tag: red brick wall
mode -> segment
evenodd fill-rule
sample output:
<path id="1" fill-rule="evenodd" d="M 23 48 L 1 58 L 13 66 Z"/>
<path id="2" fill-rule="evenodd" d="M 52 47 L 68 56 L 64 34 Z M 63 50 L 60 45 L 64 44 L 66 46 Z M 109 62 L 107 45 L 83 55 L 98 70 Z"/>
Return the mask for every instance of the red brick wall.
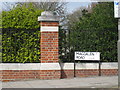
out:
<path id="1" fill-rule="evenodd" d="M 59 23 L 57 22 L 52 22 L 46 21 L 42 21 L 41 23 L 40 21 L 40 26 L 59 26 Z"/>
<path id="2" fill-rule="evenodd" d="M 58 54 L 58 32 L 56 31 L 57 32 L 53 32 L 51 31 L 47 32 L 43 31 L 45 32 L 41 32 L 41 44 L 40 42 L 41 48 L 41 63 L 54 63 L 58 62 L 59 59 Z M 58 26 L 59 23 L 57 22 L 41 22 L 40 24 L 43 26 Z"/>
<path id="3" fill-rule="evenodd" d="M 37 79 L 53 79 L 68 78 L 73 78 L 74 76 L 74 70 L 3 70 L 1 74 L 2 74 L 1 77 L 2 75 L 2 80 L 5 81 L 21 80 Z M 98 76 L 99 72 L 97 69 L 84 69 L 82 70 L 76 70 L 76 77 L 89 77 Z M 116 69 L 102 69 L 101 71 L 101 75 L 103 76 L 118 75 L 118 70 Z"/>
<path id="4" fill-rule="evenodd" d="M 60 71 L 61 70 L 41 70 L 40 73 L 40 79 L 60 79 L 60 74 L 61 76 Z"/>
<path id="5" fill-rule="evenodd" d="M 41 35 L 41 63 L 54 63 L 58 62 L 58 32 L 42 32 Z"/>
<path id="6" fill-rule="evenodd" d="M 88 77 L 93 76 L 91 77 L 95 76 L 98 76 L 99 74 L 99 70 L 95 69 L 83 69 L 81 70 L 76 70 L 76 77 Z M 116 69 L 102 69 L 101 72 L 101 76 L 107 76 L 114 75 L 118 75 L 118 70 Z M 62 71 L 61 76 L 61 78 L 73 78 L 74 76 L 74 71 L 72 70 L 62 70 L 61 73 Z"/>
<path id="7" fill-rule="evenodd" d="M 58 70 L 3 70 L 2 73 L 1 77 L 2 75 L 2 81 L 9 81 L 18 80 L 22 80 L 37 79 L 60 79 L 60 71 Z"/>

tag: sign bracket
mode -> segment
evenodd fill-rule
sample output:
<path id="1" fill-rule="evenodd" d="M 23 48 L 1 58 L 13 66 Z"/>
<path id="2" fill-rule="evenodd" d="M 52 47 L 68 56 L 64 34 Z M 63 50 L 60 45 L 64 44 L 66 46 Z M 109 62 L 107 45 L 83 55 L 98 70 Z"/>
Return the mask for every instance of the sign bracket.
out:
<path id="1" fill-rule="evenodd" d="M 98 76 L 101 76 L 101 61 L 100 61 L 100 52 L 75 52 L 75 56 L 74 57 L 76 57 L 74 58 L 74 77 L 76 77 L 76 63 L 75 63 L 76 60 L 80 60 L 81 61 L 81 60 L 84 60 L 84 61 L 98 61 L 99 67 L 98 67 L 99 73 Z M 81 57 L 84 57 L 84 58 L 81 58 Z M 80 58 L 79 58 L 80 57 Z M 89 60 L 88 60 L 89 59 Z"/>

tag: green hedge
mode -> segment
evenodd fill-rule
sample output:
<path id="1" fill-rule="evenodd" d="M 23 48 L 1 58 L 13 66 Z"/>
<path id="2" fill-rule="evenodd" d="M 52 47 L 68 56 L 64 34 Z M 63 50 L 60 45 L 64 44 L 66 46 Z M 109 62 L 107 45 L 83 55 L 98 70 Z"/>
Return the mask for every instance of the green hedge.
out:
<path id="1" fill-rule="evenodd" d="M 106 62 L 116 62 L 117 60 L 117 49 L 118 31 L 118 20 L 114 18 L 114 3 L 112 2 L 100 2 L 94 6 L 91 13 L 87 12 L 84 12 L 84 9 L 83 12 L 83 16 L 79 18 L 77 22 L 76 22 L 67 29 L 70 31 L 70 34 L 67 34 L 68 39 L 67 43 L 68 42 L 70 46 L 69 48 L 70 48 L 69 52 L 67 52 L 65 56 L 68 55 L 68 57 L 71 59 L 67 60 L 66 61 L 66 62 L 73 61 L 74 59 L 74 51 L 89 52 L 101 52 L 101 61 Z M 65 60 L 64 58 L 63 60 Z"/>
<path id="2" fill-rule="evenodd" d="M 89 52 L 100 52 L 100 55 L 101 61 L 106 62 L 116 62 L 117 60 L 117 42 L 118 38 L 117 34 L 118 34 L 117 30 L 79 30 L 71 32 L 70 37 L 71 37 L 73 38 L 70 38 L 71 48 L 71 53 L 70 57 L 74 59 L 73 56 L 74 58 L 74 53 L 73 53 L 74 51 Z"/>
<path id="3" fill-rule="evenodd" d="M 15 4 L 17 5 L 10 10 L 8 11 L 2 11 L 0 14 L 1 17 L 2 15 L 2 19 L 0 18 L 1 23 L 0 24 L 2 23 L 2 27 L 0 27 L 5 29 L 2 29 L 2 62 L 26 63 L 29 62 L 40 62 L 40 41 L 40 30 L 36 28 L 39 28 L 38 16 L 40 16 L 43 10 L 39 10 L 38 8 L 34 7 L 33 3 L 29 3 L 27 4 L 22 4 L 24 5 L 19 4 Z M 31 30 L 32 29 L 34 30 Z"/>
<path id="4" fill-rule="evenodd" d="M 11 62 L 18 63 L 26 63 L 31 62 L 29 63 L 36 62 L 40 62 L 39 58 L 40 60 L 40 33 L 39 29 L 28 30 L 8 29 L 3 29 L 2 42 L 2 62 L 13 63 Z"/>

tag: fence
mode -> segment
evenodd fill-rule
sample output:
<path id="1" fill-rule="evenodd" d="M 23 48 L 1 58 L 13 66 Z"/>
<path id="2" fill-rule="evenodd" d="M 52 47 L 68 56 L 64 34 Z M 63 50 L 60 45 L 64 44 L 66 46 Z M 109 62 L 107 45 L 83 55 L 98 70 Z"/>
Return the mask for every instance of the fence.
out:
<path id="1" fill-rule="evenodd" d="M 40 57 L 40 33 L 39 29 L 33 29 L 29 30 L 25 29 L 2 29 L 2 62 L 12 63 L 10 62 L 19 63 L 34 62 L 41 62 L 39 61 Z"/>
<path id="2" fill-rule="evenodd" d="M 64 62 L 73 62 L 74 60 L 74 53 L 75 51 L 88 52 L 100 52 L 101 54 L 101 61 L 106 62 L 116 62 L 117 60 L 117 43 L 118 35 L 118 31 L 113 29 L 107 30 L 94 30 L 96 29 L 90 30 L 75 30 L 69 29 L 71 30 L 65 30 L 63 29 L 59 32 L 61 33 L 60 36 L 60 48 L 59 46 L 60 50 L 60 59 Z"/>
<path id="3" fill-rule="evenodd" d="M 87 51 L 96 52 L 101 52 L 101 60 L 103 61 L 107 61 L 111 62 L 113 61 L 117 61 L 117 38 L 118 38 L 116 30 L 110 30 L 112 31 L 106 30 L 107 31 L 103 30 L 98 31 L 96 30 L 84 30 L 78 31 L 61 29 L 59 31 L 59 57 L 61 61 L 66 62 L 73 62 L 74 60 L 74 51 L 84 51 L 89 52 Z M 23 29 L 2 29 L 2 62 L 17 62 L 21 63 L 32 62 L 40 62 L 40 33 L 39 29 L 33 29 L 29 30 Z"/>
<path id="4" fill-rule="evenodd" d="M 35 30 L 31 30 L 15 29 L 3 29 L 3 36 L 2 40 L 3 40 L 2 44 L 3 48 L 2 56 L 3 62 L 15 62 L 24 63 L 26 64 L 8 63 L 1 63 L 0 67 L 4 66 L 2 67 L 4 68 L 0 68 L 0 76 L 2 77 L 2 81 L 20 80 L 35 79 L 55 79 L 66 78 L 70 78 L 74 77 L 74 73 L 77 77 L 79 77 L 98 76 L 99 73 L 98 68 L 98 64 L 96 63 L 80 63 L 76 64 L 76 68 L 77 70 L 75 73 L 74 70 L 75 64 L 71 63 L 66 64 L 64 63 L 58 63 L 58 29 L 59 21 L 54 18 L 48 15 L 53 15 L 49 12 L 45 12 L 41 14 L 42 16 L 38 18 L 38 21 L 40 21 L 41 29 L 41 53 L 42 57 L 41 58 L 41 63 L 25 63 L 28 62 L 40 62 L 39 60 L 40 54 L 40 34 L 39 29 Z M 75 29 L 77 30 L 72 29 L 66 30 L 61 30 L 60 28 L 59 33 L 59 59 L 63 61 L 64 62 L 72 62 L 74 59 L 74 51 L 94 51 L 101 52 L 101 60 L 104 61 L 116 61 L 117 59 L 117 30 L 94 30 L 96 29 L 90 30 L 83 30 Z M 101 75 L 107 75 L 105 76 L 112 75 L 118 75 L 118 72 L 117 63 L 105 63 L 107 64 L 102 63 L 101 66 Z M 43 15 L 47 15 L 46 19 Z"/>

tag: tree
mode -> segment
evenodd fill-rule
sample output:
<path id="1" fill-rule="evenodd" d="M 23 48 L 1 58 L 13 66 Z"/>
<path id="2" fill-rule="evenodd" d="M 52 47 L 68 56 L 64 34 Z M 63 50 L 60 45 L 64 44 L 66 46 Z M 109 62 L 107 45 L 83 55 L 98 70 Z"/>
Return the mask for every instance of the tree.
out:
<path id="1" fill-rule="evenodd" d="M 102 3 L 98 3 L 96 6 L 92 8 L 92 12 L 89 14 L 87 13 L 83 15 L 81 19 L 72 26 L 73 27 L 70 31 L 70 41 L 71 55 L 72 53 L 71 58 L 73 58 L 74 52 L 75 51 L 86 51 L 86 52 L 90 51 L 93 52 L 91 51 L 97 52 L 95 51 L 101 52 L 101 60 L 104 61 L 117 61 L 117 21 L 114 17 L 113 3 L 111 2 L 100 2 Z"/>
<path id="2" fill-rule="evenodd" d="M 38 16 L 40 16 L 40 15 L 43 10 L 39 10 L 39 9 L 33 7 L 32 3 L 29 3 L 28 8 L 27 6 L 26 8 L 26 4 L 25 4 L 21 7 L 19 3 L 16 7 L 9 11 L 3 11 L 2 14 L 2 28 L 19 28 L 30 29 L 30 28 L 34 29 L 39 27 L 39 23 L 37 21 Z"/>
<path id="3" fill-rule="evenodd" d="M 59 31 L 60 35 L 59 33 L 60 37 L 60 41 L 62 41 L 58 44 L 60 44 L 60 48 L 59 53 L 60 51 L 60 58 L 62 62 L 63 60 L 63 62 L 67 60 L 69 62 L 73 61 L 73 54 L 71 58 L 70 52 L 73 52 L 71 51 L 70 50 L 71 46 L 70 48 L 70 35 L 69 35 L 71 30 L 72 30 L 76 29 L 73 27 L 77 24 L 75 23 L 78 22 L 81 20 L 82 16 L 86 15 L 89 16 L 90 11 L 91 13 L 91 8 L 87 7 L 88 8 L 84 7 L 81 7 L 79 8 L 72 13 L 68 14 L 65 19 L 65 22 L 63 22 L 63 26 L 61 28 L 60 33 Z"/>
<path id="4" fill-rule="evenodd" d="M 67 23 L 63 25 L 67 26 L 67 29 L 72 29 L 72 27 L 77 23 L 75 22 L 79 22 L 81 20 L 82 16 L 88 15 L 89 17 L 89 15 L 92 11 L 92 8 L 94 4 L 93 2 L 92 4 L 87 6 L 87 7 L 84 6 L 80 7 L 73 12 L 67 15 L 66 18 L 67 16 L 67 22 L 66 20 Z"/>
<path id="5" fill-rule="evenodd" d="M 33 6 L 38 9 L 40 10 L 47 11 L 51 11 L 58 15 L 60 18 L 60 19 L 61 24 L 64 20 L 66 16 L 66 6 L 67 2 L 62 2 L 59 0 L 56 2 L 54 1 L 52 2 L 48 0 L 49 1 L 39 2 L 32 2 Z M 21 6 L 25 4 L 28 5 L 29 5 L 30 2 L 31 4 L 30 0 L 25 0 L 28 2 L 19 2 L 15 4 L 20 4 Z"/>

